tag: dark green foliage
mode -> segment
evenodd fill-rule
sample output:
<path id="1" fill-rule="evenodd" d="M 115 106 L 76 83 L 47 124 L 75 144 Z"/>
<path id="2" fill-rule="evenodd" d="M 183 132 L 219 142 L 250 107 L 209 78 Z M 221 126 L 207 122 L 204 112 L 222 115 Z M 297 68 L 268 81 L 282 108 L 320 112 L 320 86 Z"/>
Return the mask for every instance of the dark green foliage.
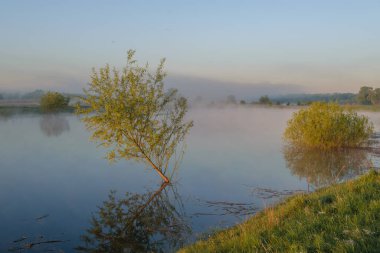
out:
<path id="1" fill-rule="evenodd" d="M 68 108 L 69 98 L 67 98 L 61 94 L 57 92 L 48 92 L 42 96 L 40 100 L 40 105 L 42 110 L 48 112 L 52 112 L 62 110 Z"/>
<path id="2" fill-rule="evenodd" d="M 342 104 L 355 102 L 356 96 L 356 94 L 352 93 L 332 93 L 330 94 L 293 94 L 280 96 L 273 98 L 272 97 L 272 101 L 277 102 L 283 104 L 288 104 L 286 103 L 292 104 L 290 103 L 295 104 L 300 101 L 300 104 L 307 104 L 313 102 L 336 102 Z"/>
<path id="3" fill-rule="evenodd" d="M 294 196 L 273 208 L 268 208 L 246 222 L 224 231 L 217 233 L 206 240 L 201 241 L 179 251 L 183 252 L 301 252 L 379 252 L 380 246 L 380 175 L 374 171 L 356 180 L 321 189 L 314 193 Z"/>
<path id="4" fill-rule="evenodd" d="M 358 93 L 357 97 L 357 101 L 359 104 L 370 105 L 371 103 L 371 95 L 373 91 L 373 88 L 371 87 L 370 87 L 365 86 L 361 87 Z"/>
<path id="5" fill-rule="evenodd" d="M 374 88 L 366 86 L 362 86 L 357 94 L 351 93 L 342 93 L 320 94 L 294 94 L 279 96 L 272 99 L 272 101 L 282 103 L 289 103 L 302 105 L 307 104 L 311 102 L 333 102 L 341 104 L 351 104 L 356 103 L 364 105 L 376 105 L 380 104 L 380 88 Z"/>
<path id="6" fill-rule="evenodd" d="M 321 196 L 320 201 L 322 205 L 329 204 L 333 203 L 335 199 L 334 195 L 330 195 L 332 194 L 329 195 L 325 195 Z"/>
<path id="7" fill-rule="evenodd" d="M 375 105 L 379 105 L 380 103 L 380 88 L 377 88 L 373 90 L 369 97 L 371 102 L 371 104 Z"/>
<path id="8" fill-rule="evenodd" d="M 265 96 L 261 96 L 259 100 L 259 103 L 262 104 L 271 105 L 272 103 L 268 96 L 266 94 Z"/>
<path id="9" fill-rule="evenodd" d="M 361 87 L 357 96 L 357 101 L 359 104 L 366 105 L 379 105 L 380 103 L 380 88 L 375 88 L 364 86 L 362 87 Z"/>

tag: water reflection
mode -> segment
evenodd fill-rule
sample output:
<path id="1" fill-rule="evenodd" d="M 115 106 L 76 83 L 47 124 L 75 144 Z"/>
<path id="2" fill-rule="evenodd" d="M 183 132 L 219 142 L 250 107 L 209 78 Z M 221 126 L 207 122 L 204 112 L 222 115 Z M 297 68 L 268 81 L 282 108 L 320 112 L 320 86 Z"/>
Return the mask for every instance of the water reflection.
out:
<path id="1" fill-rule="evenodd" d="M 307 149 L 289 145 L 284 147 L 283 152 L 286 163 L 286 165 L 294 175 L 297 175 L 301 178 L 306 178 L 308 182 L 316 187 L 324 186 L 344 179 L 353 177 L 361 174 L 371 166 L 371 161 L 367 151 L 362 149 L 341 149 L 333 151 Z"/>
<path id="2" fill-rule="evenodd" d="M 57 136 L 61 135 L 62 133 L 70 130 L 70 126 L 68 120 L 63 116 L 59 114 L 47 114 L 43 115 L 40 121 L 40 128 L 43 133 L 48 137 Z"/>
<path id="3" fill-rule="evenodd" d="M 127 192 L 123 198 L 117 199 L 115 192 L 111 192 L 108 198 L 98 210 L 91 220 L 91 227 L 86 230 L 86 234 L 81 237 L 84 246 L 77 247 L 77 250 L 84 252 L 167 252 L 182 246 L 190 233 L 190 228 L 187 224 L 181 200 L 175 189 L 172 185 L 163 184 L 157 191 L 143 194 L 133 193 Z"/>
<path id="4" fill-rule="evenodd" d="M 13 117 L 22 115 L 22 116 L 35 114 L 39 114 L 39 108 L 37 107 L 15 107 L 9 106 L 11 107 L 0 107 L 0 122 L 2 121 L 6 122 L 7 121 Z"/>
<path id="5" fill-rule="evenodd" d="M 12 116 L 12 114 L 7 110 L 1 109 L 0 112 L 0 122 L 3 122 L 1 121 L 5 122 L 9 120 Z"/>

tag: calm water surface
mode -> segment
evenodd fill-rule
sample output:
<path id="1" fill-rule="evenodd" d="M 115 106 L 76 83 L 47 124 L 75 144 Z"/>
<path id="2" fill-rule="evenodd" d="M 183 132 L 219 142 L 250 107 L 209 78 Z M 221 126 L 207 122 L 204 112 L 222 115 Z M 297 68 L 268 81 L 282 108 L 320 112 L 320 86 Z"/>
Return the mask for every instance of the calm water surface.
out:
<path id="1" fill-rule="evenodd" d="M 303 153 L 298 150 L 284 148 L 281 137 L 287 121 L 294 111 L 289 109 L 238 108 L 223 109 L 192 109 L 189 114 L 195 125 L 187 139 L 186 152 L 174 184 L 160 191 L 160 178 L 155 172 L 136 162 L 125 161 L 109 164 L 104 158 L 105 150 L 89 140 L 89 134 L 77 117 L 70 114 L 0 116 L 0 251 L 31 252 L 49 251 L 56 252 L 75 252 L 75 248 L 92 250 L 103 245 L 115 244 L 115 252 L 120 248 L 131 248 L 130 252 L 172 250 L 184 243 L 200 237 L 215 229 L 233 225 L 276 200 L 273 196 L 282 196 L 290 191 L 307 191 L 334 181 L 352 177 L 365 171 L 372 164 L 377 164 L 376 156 L 365 151 L 352 150 L 342 151 L 336 154 L 316 153 Z M 366 113 L 375 124 L 376 131 L 380 130 L 380 116 L 375 113 Z M 129 231 L 129 241 L 122 243 L 108 239 L 124 236 L 119 231 Z M 113 228 L 106 227 L 107 222 L 112 224 Z M 93 216 L 97 223 L 90 223 Z M 140 213 L 137 218 L 134 213 Z"/>

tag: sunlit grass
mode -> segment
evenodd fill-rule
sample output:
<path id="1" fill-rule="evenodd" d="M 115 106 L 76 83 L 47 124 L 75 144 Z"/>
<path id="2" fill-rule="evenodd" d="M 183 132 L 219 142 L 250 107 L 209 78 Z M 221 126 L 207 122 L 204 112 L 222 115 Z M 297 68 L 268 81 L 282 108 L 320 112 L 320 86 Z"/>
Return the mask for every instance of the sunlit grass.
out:
<path id="1" fill-rule="evenodd" d="M 202 240 L 179 251 L 180 252 L 310 252 L 379 252 L 380 246 L 380 175 L 374 171 L 356 180 L 349 181 L 345 183 L 324 188 L 310 194 L 301 194 L 292 197 L 274 207 L 267 208 L 246 222 L 224 231 L 218 232 L 206 240 Z"/>
<path id="2" fill-rule="evenodd" d="M 347 109 L 351 109 L 357 111 L 367 111 L 380 112 L 380 105 L 364 105 L 355 104 L 351 105 L 345 105 L 343 106 Z"/>

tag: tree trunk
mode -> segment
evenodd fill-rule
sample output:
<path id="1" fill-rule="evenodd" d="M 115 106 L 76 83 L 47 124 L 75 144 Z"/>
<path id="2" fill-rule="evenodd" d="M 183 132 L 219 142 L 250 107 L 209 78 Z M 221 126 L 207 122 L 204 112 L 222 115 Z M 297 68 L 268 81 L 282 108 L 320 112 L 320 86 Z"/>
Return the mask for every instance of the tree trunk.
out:
<path id="1" fill-rule="evenodd" d="M 160 169 L 159 171 L 159 169 L 149 158 L 147 159 L 150 164 L 153 168 L 159 175 L 162 179 L 163 179 L 164 183 L 169 183 L 170 181 L 161 171 Z"/>

